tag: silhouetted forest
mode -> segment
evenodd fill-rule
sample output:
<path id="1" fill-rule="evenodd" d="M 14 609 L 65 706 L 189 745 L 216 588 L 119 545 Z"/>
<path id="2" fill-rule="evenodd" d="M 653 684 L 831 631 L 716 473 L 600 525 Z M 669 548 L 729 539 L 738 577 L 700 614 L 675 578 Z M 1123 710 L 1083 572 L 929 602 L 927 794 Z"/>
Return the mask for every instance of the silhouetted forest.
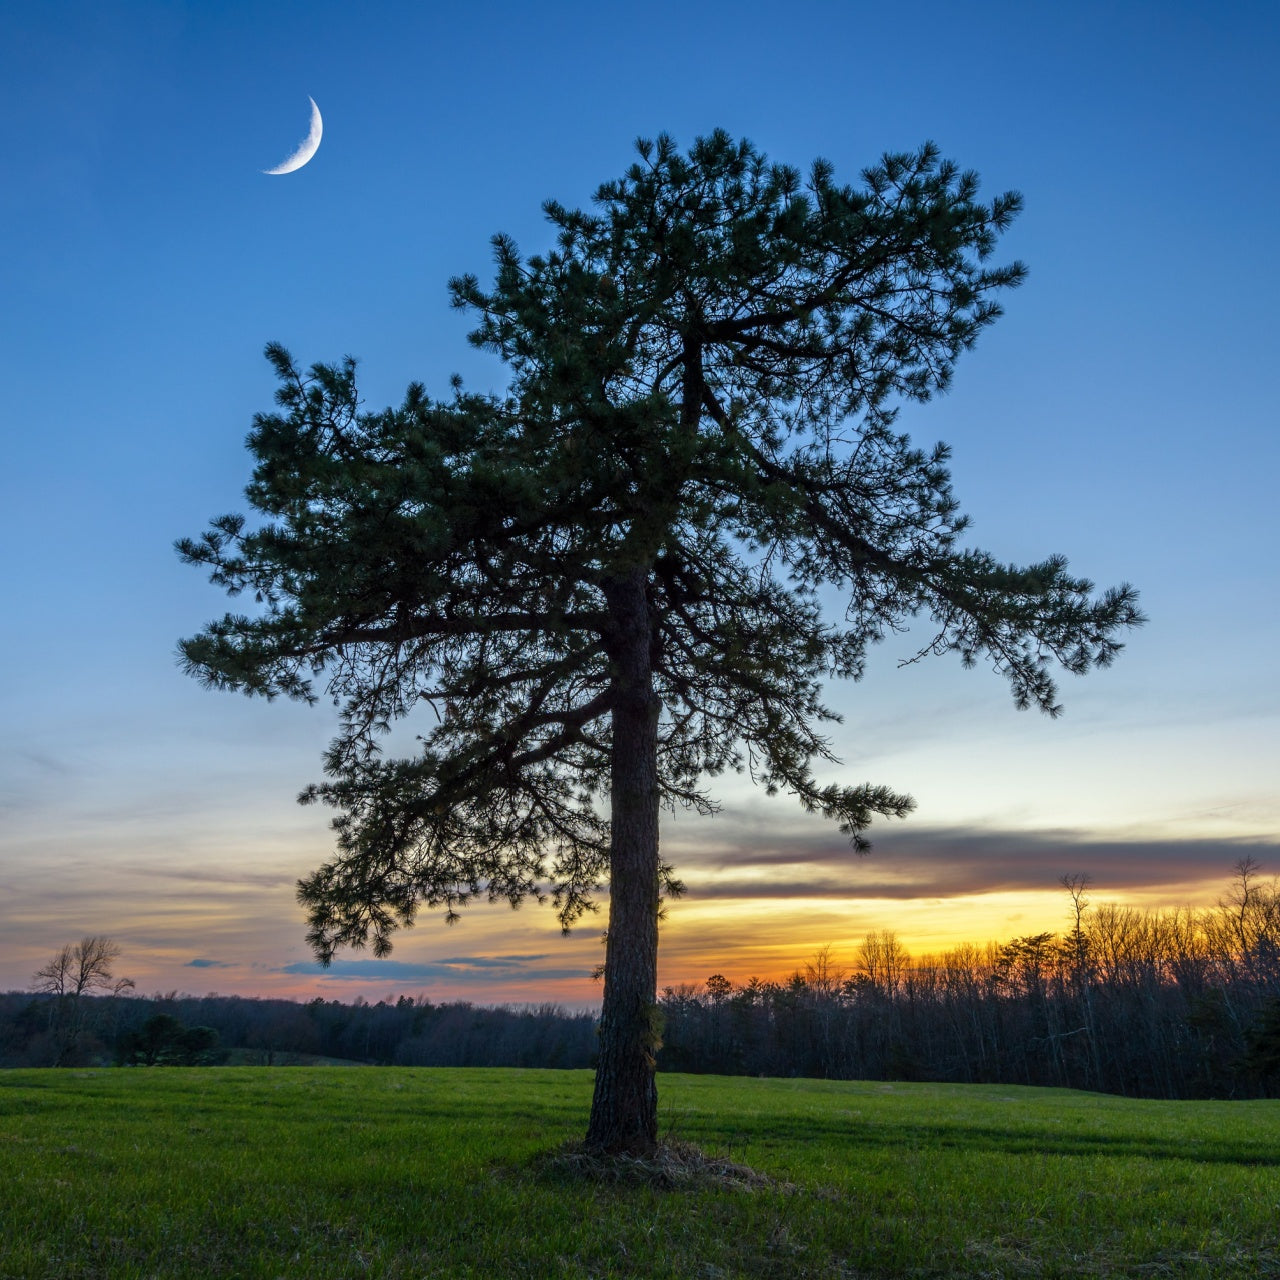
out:
<path id="1" fill-rule="evenodd" d="M 483 1007 L 464 1002 L 436 1004 L 409 996 L 375 1003 L 316 999 L 309 1002 L 224 995 L 89 996 L 75 1000 L 42 994 L 10 992 L 0 995 L 0 1066 L 222 1063 L 241 1065 L 304 1065 L 326 1060 L 376 1065 L 442 1066 L 584 1067 L 592 1063 L 595 1015 L 572 1012 L 552 1003 L 527 1008 Z M 184 1033 L 204 1029 L 215 1036 L 184 1037 Z"/>
<path id="2" fill-rule="evenodd" d="M 1177 1098 L 1258 1096 L 1280 1092 L 1280 887 L 1258 881 L 1258 863 L 1245 858 L 1227 895 L 1211 910 L 1147 910 L 1112 904 L 1089 906 L 1087 876 L 1063 877 L 1074 921 L 1065 934 L 1043 933 L 912 960 L 891 931 L 871 933 L 847 961 L 824 950 L 786 982 L 731 983 L 717 974 L 698 987 L 666 988 L 661 1001 L 665 1016 L 662 1068 L 679 1071 L 1062 1086 L 1143 1097 Z"/>
<path id="3" fill-rule="evenodd" d="M 659 1001 L 665 1022 L 658 1067 L 667 1071 L 1062 1086 L 1149 1097 L 1248 1097 L 1280 1094 L 1280 885 L 1259 880 L 1257 863 L 1244 859 L 1227 894 L 1211 909 L 1149 910 L 1089 902 L 1087 877 L 1064 877 L 1072 924 L 1063 934 L 1044 933 L 912 959 L 891 930 L 869 934 L 852 957 L 838 957 L 826 948 L 786 981 L 732 982 L 717 974 L 698 984 L 665 988 Z M 374 1003 L 168 994 L 139 998 L 121 982 L 113 995 L 0 994 L 0 1066 L 232 1064 L 289 1065 L 326 1061 L 427 1066 L 588 1067 L 594 1065 L 596 1017 L 551 1004 L 532 1007 L 487 1007 L 406 997 Z"/>

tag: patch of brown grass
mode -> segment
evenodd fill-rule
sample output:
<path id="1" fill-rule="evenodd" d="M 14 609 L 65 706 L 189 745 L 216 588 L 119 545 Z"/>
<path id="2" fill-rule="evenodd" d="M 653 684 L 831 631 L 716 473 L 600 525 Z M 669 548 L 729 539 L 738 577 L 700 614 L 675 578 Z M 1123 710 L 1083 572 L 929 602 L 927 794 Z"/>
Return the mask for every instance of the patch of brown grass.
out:
<path id="1" fill-rule="evenodd" d="M 795 1191 L 795 1187 L 730 1159 L 706 1154 L 692 1143 L 671 1139 L 661 1142 L 650 1154 L 604 1153 L 588 1149 L 578 1141 L 534 1158 L 533 1167 L 542 1176 L 603 1184 L 645 1185 L 665 1190 L 721 1189 Z"/>

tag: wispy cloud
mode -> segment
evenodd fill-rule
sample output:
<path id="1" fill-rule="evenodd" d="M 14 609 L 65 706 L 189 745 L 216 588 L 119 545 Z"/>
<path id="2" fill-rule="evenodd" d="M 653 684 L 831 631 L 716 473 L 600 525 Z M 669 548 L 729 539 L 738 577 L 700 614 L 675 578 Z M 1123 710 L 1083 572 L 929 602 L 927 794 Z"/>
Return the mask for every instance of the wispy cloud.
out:
<path id="1" fill-rule="evenodd" d="M 337 959 L 327 969 L 314 961 L 297 961 L 274 970 L 282 974 L 311 976 L 341 981 L 384 981 L 392 983 L 447 981 L 451 983 L 488 982 L 496 978 L 544 982 L 549 980 L 582 978 L 583 968 L 548 969 L 528 967 L 547 956 L 527 954 L 523 955 L 455 957 L 423 962 L 398 961 L 383 959 Z"/>
<path id="2" fill-rule="evenodd" d="M 233 968 L 237 966 L 229 962 L 222 961 L 206 958 L 196 958 L 186 962 L 185 967 L 204 969 L 213 968 Z"/>

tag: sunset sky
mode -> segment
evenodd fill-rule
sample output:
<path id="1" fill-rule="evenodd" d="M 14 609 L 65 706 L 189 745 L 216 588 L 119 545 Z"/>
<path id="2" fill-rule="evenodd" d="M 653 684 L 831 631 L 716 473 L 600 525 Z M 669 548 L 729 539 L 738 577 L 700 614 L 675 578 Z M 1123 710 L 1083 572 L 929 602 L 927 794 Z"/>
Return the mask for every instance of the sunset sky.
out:
<path id="1" fill-rule="evenodd" d="M 349 954 L 322 976 L 307 951 L 293 884 L 327 855 L 329 813 L 293 801 L 319 771 L 332 711 L 207 692 L 177 670 L 175 642 L 225 610 L 225 597 L 173 554 L 173 540 L 244 504 L 246 430 L 275 388 L 261 348 L 277 339 L 304 364 L 356 355 L 368 406 L 397 402 L 415 378 L 442 397 L 455 370 L 476 390 L 501 389 L 502 365 L 466 345 L 469 318 L 448 308 L 447 277 L 490 273 L 490 235 L 507 231 L 528 254 L 549 246 L 541 201 L 581 205 L 631 163 L 633 139 L 668 131 L 684 146 L 719 125 L 802 169 L 823 155 L 848 182 L 882 153 L 936 140 L 944 155 L 981 172 L 986 197 L 1016 187 L 1027 203 L 998 255 L 1027 261 L 1030 279 L 957 368 L 953 390 L 899 420 L 920 444 L 951 443 L 955 486 L 977 545 L 1022 563 L 1058 551 L 1102 587 L 1132 580 L 1150 619 L 1112 670 L 1062 682 L 1063 718 L 1016 712 L 1001 679 L 946 658 L 900 668 L 922 637 L 895 636 L 875 651 L 864 682 L 831 688 L 840 779 L 889 783 L 919 801 L 909 821 L 875 827 L 871 855 L 855 859 L 835 829 L 732 778 L 718 787 L 722 815 L 666 821 L 662 844 L 690 889 L 670 910 L 661 941 L 660 983 L 787 974 L 825 944 L 848 963 L 867 930 L 893 928 L 913 953 L 1064 927 L 1063 872 L 1090 872 L 1096 900 L 1210 905 L 1246 852 L 1280 874 L 1276 306 L 1280 291 L 1280 9 L 1273 3 L 805 3 L 511 4 L 107 3 L 0 6 L 0 534 L 6 551 L 0 629 L 0 989 L 19 989 L 58 946 L 92 932 L 115 936 L 140 990 L 517 1001 L 593 1002 L 603 914 L 563 939 L 549 909 L 475 905 L 453 929 L 427 913 L 385 961 Z M 324 114 L 324 142 L 303 170 L 265 177 L 306 134 L 310 95 Z"/>

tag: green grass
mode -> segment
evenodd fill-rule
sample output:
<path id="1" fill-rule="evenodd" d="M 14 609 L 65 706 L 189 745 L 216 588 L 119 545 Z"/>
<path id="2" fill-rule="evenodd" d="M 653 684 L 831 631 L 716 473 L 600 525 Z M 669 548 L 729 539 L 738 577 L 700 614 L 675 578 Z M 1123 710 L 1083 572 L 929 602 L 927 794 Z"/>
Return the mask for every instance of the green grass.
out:
<path id="1" fill-rule="evenodd" d="M 0 1277 L 399 1278 L 456 1277 L 716 1277 L 1028 1276 L 1280 1276 L 1280 1102 L 1161 1103 L 1051 1090 L 667 1076 L 660 1078 L 665 1130 L 673 1137 L 754 1167 L 777 1181 L 762 1189 L 700 1183 L 684 1189 L 582 1180 L 537 1156 L 582 1135 L 590 1093 L 589 1073 L 487 1070 L 203 1069 L 0 1072 Z"/>

